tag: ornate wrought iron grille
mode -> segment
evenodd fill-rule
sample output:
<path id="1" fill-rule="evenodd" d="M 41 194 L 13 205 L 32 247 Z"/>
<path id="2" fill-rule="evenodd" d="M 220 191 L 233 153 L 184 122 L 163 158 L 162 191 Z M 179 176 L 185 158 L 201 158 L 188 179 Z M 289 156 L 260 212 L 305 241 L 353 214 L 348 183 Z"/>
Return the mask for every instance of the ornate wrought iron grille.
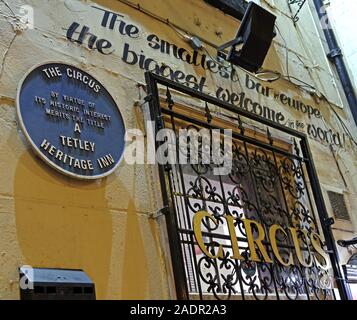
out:
<path id="1" fill-rule="evenodd" d="M 204 162 L 199 151 L 198 164 L 173 164 L 161 165 L 159 169 L 164 206 L 169 208 L 166 218 L 177 294 L 180 299 L 257 299 L 261 300 L 270 299 L 335 299 L 332 287 L 337 284 L 342 298 L 346 298 L 345 285 L 339 265 L 335 246 L 330 229 L 324 222 L 327 216 L 320 188 L 305 135 L 255 115 L 214 98 L 148 72 L 146 76 L 151 116 L 157 131 L 163 128 L 170 128 L 177 133 L 179 129 L 188 128 L 193 132 L 218 130 L 229 129 L 233 130 L 232 153 L 233 157 L 232 168 L 229 174 L 216 176 L 212 172 L 216 164 Z M 275 259 L 268 236 L 262 243 L 273 263 L 248 261 L 250 253 L 243 218 L 260 222 L 267 236 L 270 225 L 278 224 L 286 230 L 290 227 L 297 228 L 302 259 L 313 264 L 309 267 L 305 267 L 295 261 L 295 265 L 285 266 Z M 202 231 L 205 247 L 213 256 L 221 245 L 225 256 L 217 259 L 209 258 L 199 247 L 193 231 L 193 216 L 200 211 L 206 211 L 216 219 L 217 225 L 208 219 L 202 221 Z M 322 257 L 315 253 L 316 260 L 311 257 L 310 242 L 303 230 L 309 234 L 314 231 L 323 238 L 331 261 L 332 269 L 325 271 L 316 264 Z M 233 245 L 223 218 L 228 215 L 234 218 L 234 230 L 243 260 L 231 259 Z M 290 252 L 295 251 L 291 238 L 277 233 L 277 243 L 282 257 L 287 258 Z M 201 99 L 205 108 L 189 107 L 175 101 L 173 97 L 192 98 L 196 105 Z M 177 143 L 176 153 L 187 158 L 192 150 L 182 151 Z M 265 134 L 253 132 L 253 123 L 266 130 Z M 259 257 L 263 259 L 262 252 L 258 250 Z M 257 236 L 257 229 L 252 232 Z"/>
<path id="2" fill-rule="evenodd" d="M 297 11 L 296 12 L 293 16 L 292 19 L 295 24 L 298 20 L 299 22 L 299 18 L 298 16 L 301 10 L 306 2 L 306 0 L 288 0 L 288 4 L 291 11 L 291 6 L 293 5 L 297 5 L 298 7 Z"/>

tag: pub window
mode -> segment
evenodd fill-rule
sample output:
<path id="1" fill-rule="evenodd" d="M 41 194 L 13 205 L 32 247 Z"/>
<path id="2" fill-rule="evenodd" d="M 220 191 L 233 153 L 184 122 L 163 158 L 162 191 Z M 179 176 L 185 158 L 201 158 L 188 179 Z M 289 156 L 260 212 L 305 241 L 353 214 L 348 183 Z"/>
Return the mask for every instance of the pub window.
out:
<path id="1" fill-rule="evenodd" d="M 243 135 L 248 138 L 249 142 L 234 138 L 232 142 L 233 163 L 231 172 L 227 175 L 213 175 L 211 164 L 205 164 L 201 161 L 197 164 L 174 164 L 169 171 L 169 176 L 171 195 L 176 216 L 183 262 L 190 299 L 225 299 L 228 294 L 230 299 L 254 298 L 259 299 L 276 299 L 277 295 L 282 299 L 302 299 L 327 297 L 331 292 L 323 289 L 311 279 L 318 273 L 317 269 L 281 268 L 275 260 L 273 265 L 253 262 L 247 259 L 250 253 L 242 220 L 247 219 L 257 221 L 263 226 L 266 236 L 271 225 L 279 225 L 285 228 L 294 227 L 309 234 L 313 232 L 319 233 L 318 226 L 313 213 L 314 210 L 304 178 L 304 169 L 299 157 L 288 157 L 294 154 L 294 145 L 291 140 L 273 139 L 260 131 L 251 129 L 247 126 Z M 178 103 L 173 106 L 162 100 L 161 104 L 165 128 L 172 128 L 177 134 L 180 129 L 189 129 L 195 137 L 207 122 L 207 112 Z M 224 215 L 228 214 L 238 219 L 235 229 L 241 256 L 248 261 L 225 259 L 209 259 L 201 249 L 192 234 L 192 223 L 195 213 L 202 210 L 208 212 L 219 222 L 217 226 L 208 219 L 202 221 L 202 235 L 207 251 L 213 255 L 217 254 L 219 245 L 225 249 L 227 254 L 232 254 L 232 245 L 227 224 L 224 221 Z M 238 135 L 242 130 L 228 117 L 221 115 L 209 120 L 209 127 L 232 129 L 233 133 Z M 287 261 L 293 245 L 292 238 L 277 233 L 277 242 L 281 256 Z M 308 240 L 302 231 L 298 236 L 303 261 L 309 262 L 312 258 Z M 178 153 L 188 157 L 195 150 L 179 148 Z M 264 245 L 269 257 L 273 257 L 270 245 L 265 240 Z M 303 280 L 305 271 L 309 273 L 311 289 Z M 330 283 L 330 276 L 325 274 L 324 283 Z M 196 147 L 202 146 L 202 140 L 197 139 Z M 277 149 L 269 150 L 269 144 Z M 262 258 L 260 251 L 257 255 Z"/>
<path id="2" fill-rule="evenodd" d="M 348 298 L 348 292 L 338 260 L 338 255 L 333 243 L 333 238 L 326 228 L 328 215 L 306 134 L 274 122 L 276 111 L 268 109 L 269 116 L 263 117 L 192 88 L 166 79 L 147 71 L 146 76 L 149 109 L 151 119 L 155 124 L 157 139 L 157 156 L 169 158 L 183 154 L 183 159 L 161 163 L 158 168 L 163 203 L 177 297 L 181 299 L 213 299 L 226 300 L 231 299 L 326 300 L 335 299 L 335 284 L 342 299 Z M 200 136 L 182 150 L 180 141 L 182 136 L 176 132 L 182 128 L 200 132 L 204 128 L 213 139 L 208 140 L 212 145 L 207 148 L 205 134 Z M 200 161 L 195 163 L 182 161 L 191 154 Z M 223 154 L 223 164 L 215 161 Z M 223 148 L 213 148 L 214 141 Z M 259 108 L 265 108 L 255 101 Z M 208 161 L 203 161 L 208 153 Z M 232 149 L 223 147 L 233 145 Z M 200 258 L 201 251 L 205 254 Z"/>

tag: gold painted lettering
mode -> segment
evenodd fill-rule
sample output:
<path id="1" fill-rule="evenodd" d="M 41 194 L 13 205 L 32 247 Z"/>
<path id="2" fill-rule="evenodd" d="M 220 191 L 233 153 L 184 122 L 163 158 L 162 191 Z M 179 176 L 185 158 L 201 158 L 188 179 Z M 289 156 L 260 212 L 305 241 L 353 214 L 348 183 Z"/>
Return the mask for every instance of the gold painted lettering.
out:
<path id="1" fill-rule="evenodd" d="M 319 258 L 315 255 L 317 254 L 313 254 L 316 265 L 322 269 L 326 270 L 329 269 L 329 259 L 328 255 L 324 250 L 322 247 L 322 243 L 323 241 L 319 234 L 312 232 L 310 238 L 311 239 L 311 243 L 314 249 L 325 261 L 325 262 L 323 265 L 319 260 Z"/>
<path id="2" fill-rule="evenodd" d="M 274 254 L 276 258 L 281 264 L 285 266 L 289 266 L 294 264 L 293 256 L 291 252 L 289 254 L 289 258 L 287 262 L 285 262 L 280 253 L 279 250 L 277 243 L 276 235 L 277 231 L 281 231 L 286 237 L 288 236 L 284 229 L 281 226 L 277 225 L 272 225 L 269 230 L 269 237 L 272 249 Z"/>
<path id="3" fill-rule="evenodd" d="M 203 253 L 207 256 L 212 259 L 219 258 L 223 258 L 223 249 L 221 245 L 219 245 L 218 251 L 216 255 L 212 255 L 207 249 L 204 243 L 202 235 L 201 227 L 201 223 L 204 218 L 207 218 L 214 222 L 216 225 L 218 224 L 215 218 L 207 212 L 205 211 L 200 211 L 195 214 L 193 221 L 193 229 L 195 237 L 200 248 Z"/>
<path id="4" fill-rule="evenodd" d="M 261 262 L 261 261 L 257 254 L 255 244 L 256 244 L 259 249 L 261 254 L 263 257 L 265 262 L 269 263 L 273 263 L 273 262 L 269 256 L 262 242 L 264 240 L 265 236 L 264 230 L 262 226 L 258 223 L 256 221 L 247 219 L 243 219 L 244 224 L 250 252 L 250 260 L 257 262 Z M 255 240 L 254 238 L 252 229 L 252 225 L 253 225 L 257 228 L 258 234 L 257 238 Z"/>
<path id="5" fill-rule="evenodd" d="M 295 228 L 291 227 L 289 229 L 292 237 L 295 249 L 296 254 L 299 261 L 302 266 L 307 267 L 311 267 L 313 262 L 312 259 L 309 248 L 307 248 L 308 250 L 308 258 L 309 262 L 305 262 L 307 261 L 304 259 L 302 251 L 300 246 L 300 242 L 298 238 L 297 231 Z M 302 231 L 306 239 L 308 238 L 306 229 Z"/>
<path id="6" fill-rule="evenodd" d="M 228 215 L 226 215 L 225 218 L 227 222 L 228 227 L 231 240 L 233 255 L 229 258 L 234 259 L 243 260 L 245 259 L 241 256 L 239 248 L 236 234 L 235 229 L 234 223 L 234 219 L 232 216 Z"/>

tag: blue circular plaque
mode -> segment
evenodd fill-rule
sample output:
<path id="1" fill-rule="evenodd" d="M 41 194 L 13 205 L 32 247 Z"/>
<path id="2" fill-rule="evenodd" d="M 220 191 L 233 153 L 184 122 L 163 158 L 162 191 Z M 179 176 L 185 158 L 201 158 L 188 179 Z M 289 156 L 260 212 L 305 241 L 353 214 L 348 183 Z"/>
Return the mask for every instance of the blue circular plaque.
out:
<path id="1" fill-rule="evenodd" d="M 17 98 L 17 113 L 21 127 L 25 135 L 38 155 L 54 168 L 67 175 L 81 179 L 97 179 L 111 174 L 119 164 L 123 156 L 125 144 L 124 140 L 125 132 L 125 126 L 120 110 L 112 97 L 100 82 L 86 72 L 71 65 L 60 63 L 47 63 L 33 68 L 24 78 L 18 89 Z"/>

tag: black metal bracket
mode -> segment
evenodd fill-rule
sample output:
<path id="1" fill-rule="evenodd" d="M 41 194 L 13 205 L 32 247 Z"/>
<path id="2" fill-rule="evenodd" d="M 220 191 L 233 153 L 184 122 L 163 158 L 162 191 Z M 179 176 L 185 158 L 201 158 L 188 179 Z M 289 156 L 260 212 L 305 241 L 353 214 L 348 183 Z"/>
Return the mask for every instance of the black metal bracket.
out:
<path id="1" fill-rule="evenodd" d="M 354 246 L 352 245 L 357 245 L 357 237 L 354 238 L 350 240 L 339 240 L 338 239 L 337 244 L 343 247 Z"/>
<path id="2" fill-rule="evenodd" d="M 165 215 L 165 216 L 169 214 L 169 207 L 164 207 L 155 212 L 149 213 L 149 218 L 151 219 L 155 219 L 163 215 Z"/>
<path id="3" fill-rule="evenodd" d="M 330 217 L 328 219 L 327 217 L 324 221 L 324 223 L 326 227 L 331 227 L 334 223 L 335 225 L 335 221 L 334 218 Z"/>
<path id="4" fill-rule="evenodd" d="M 299 19 L 298 15 L 300 12 L 302 8 L 306 2 L 306 0 L 288 0 L 288 2 L 289 8 L 291 4 L 296 4 L 298 5 L 298 9 L 294 16 L 293 15 L 292 19 L 295 24 Z"/>
<path id="5" fill-rule="evenodd" d="M 143 100 L 137 100 L 134 105 L 136 107 L 141 107 L 146 103 L 151 102 L 152 98 L 152 94 L 150 94 L 146 96 L 145 97 Z"/>
<path id="6" fill-rule="evenodd" d="M 217 56 L 222 59 L 227 60 L 227 55 L 224 51 L 226 48 L 231 47 L 235 47 L 235 46 L 243 43 L 243 39 L 242 37 L 238 37 L 228 42 L 223 44 L 219 47 L 217 49 Z"/>
<path id="7" fill-rule="evenodd" d="M 236 38 L 224 44 L 219 47 L 218 47 L 217 51 L 222 52 L 220 51 L 224 51 L 227 48 L 233 46 L 235 46 L 239 44 L 243 43 L 243 38 L 241 37 L 237 37 L 239 38 Z"/>
<path id="8" fill-rule="evenodd" d="M 144 99 L 145 103 L 148 102 L 150 102 L 152 99 L 152 94 L 147 95 Z"/>
<path id="9" fill-rule="evenodd" d="M 342 52 L 340 48 L 336 48 L 332 50 L 327 54 L 328 59 L 332 61 L 336 59 L 338 57 L 339 57 L 343 56 Z"/>

